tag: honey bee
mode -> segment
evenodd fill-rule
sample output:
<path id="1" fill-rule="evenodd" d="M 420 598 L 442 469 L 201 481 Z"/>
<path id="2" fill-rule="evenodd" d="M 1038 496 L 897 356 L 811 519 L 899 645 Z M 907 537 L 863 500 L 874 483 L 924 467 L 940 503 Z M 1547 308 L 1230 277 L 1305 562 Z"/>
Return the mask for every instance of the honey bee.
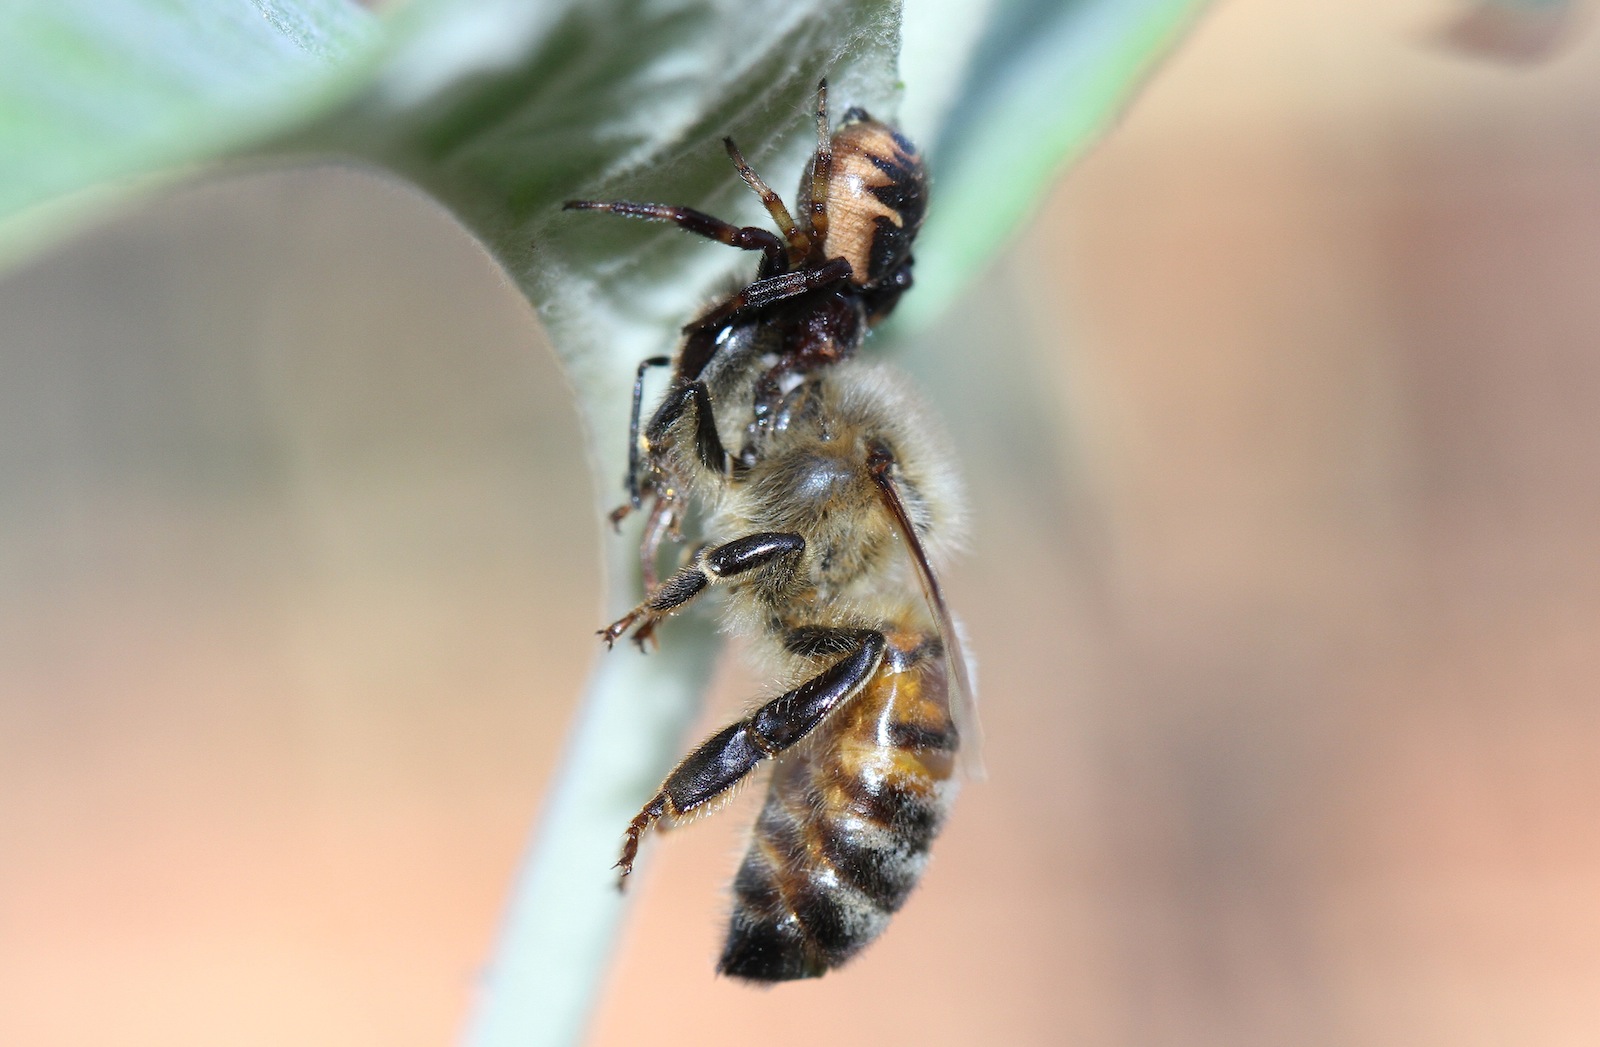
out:
<path id="1" fill-rule="evenodd" d="M 802 177 L 794 215 L 744 160 L 730 138 L 724 145 L 744 181 L 759 194 L 778 231 L 734 225 L 682 206 L 574 200 L 567 207 L 665 221 L 726 244 L 763 253 L 756 279 L 688 324 L 676 359 L 647 359 L 635 376 L 626 503 L 612 519 L 652 503 L 641 546 L 646 599 L 599 633 L 609 646 L 630 631 L 642 648 L 660 622 L 712 588 L 726 591 L 725 626 L 748 637 L 750 652 L 782 692 L 703 742 L 676 767 L 628 826 L 618 867 L 626 878 L 647 830 L 710 810 L 766 761 L 774 763 L 765 803 L 733 886 L 733 912 L 718 972 L 757 983 L 816 977 L 844 963 L 879 935 L 917 882 L 958 786 L 958 765 L 974 771 L 978 731 L 967 660 L 933 568 L 951 553 L 961 529 L 961 500 L 948 453 L 908 384 L 888 367 L 855 359 L 863 338 L 911 285 L 911 246 L 924 214 L 928 180 L 917 149 L 895 129 L 854 108 L 831 130 L 825 80 L 816 93 L 817 148 Z M 664 581 L 654 574 L 658 547 L 690 507 L 704 509 L 707 541 Z M 640 407 L 645 370 L 671 362 L 675 372 L 661 404 L 641 432 Z"/>

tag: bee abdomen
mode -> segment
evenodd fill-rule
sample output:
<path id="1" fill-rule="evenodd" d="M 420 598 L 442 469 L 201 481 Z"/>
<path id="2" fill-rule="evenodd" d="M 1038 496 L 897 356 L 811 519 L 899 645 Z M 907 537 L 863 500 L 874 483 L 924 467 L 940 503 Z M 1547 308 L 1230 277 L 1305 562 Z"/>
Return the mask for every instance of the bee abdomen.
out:
<path id="1" fill-rule="evenodd" d="M 880 750 L 871 764 L 848 776 L 803 756 L 780 768 L 772 784 L 750 848 L 735 879 L 733 916 L 719 971 L 730 976 L 765 982 L 817 977 L 847 961 L 878 936 L 918 882 L 948 804 L 950 790 L 893 750 Z"/>

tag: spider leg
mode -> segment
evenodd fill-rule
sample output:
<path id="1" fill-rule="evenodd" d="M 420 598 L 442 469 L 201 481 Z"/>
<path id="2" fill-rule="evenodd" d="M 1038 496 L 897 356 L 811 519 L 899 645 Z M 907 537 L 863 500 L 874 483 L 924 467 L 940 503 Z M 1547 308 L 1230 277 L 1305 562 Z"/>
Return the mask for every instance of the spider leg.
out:
<path id="1" fill-rule="evenodd" d="M 687 231 L 739 249 L 763 251 L 766 256 L 766 265 L 777 271 L 783 270 L 786 257 L 784 242 L 769 230 L 756 227 L 740 227 L 694 209 L 682 206 L 622 201 L 571 200 L 564 203 L 563 210 L 599 211 L 630 217 L 672 223 Z"/>

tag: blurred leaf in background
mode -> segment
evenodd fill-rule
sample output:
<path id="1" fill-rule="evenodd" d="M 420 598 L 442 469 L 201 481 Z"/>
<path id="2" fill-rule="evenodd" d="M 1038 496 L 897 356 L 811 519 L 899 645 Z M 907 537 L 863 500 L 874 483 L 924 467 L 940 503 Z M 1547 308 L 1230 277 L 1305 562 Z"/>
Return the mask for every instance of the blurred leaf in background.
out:
<path id="1" fill-rule="evenodd" d="M 1468 5 L 1451 19 L 1439 35 L 1442 43 L 1466 53 L 1512 63 L 1537 63 L 1551 58 L 1573 39 L 1586 6 L 1579 0 L 1478 0 Z"/>

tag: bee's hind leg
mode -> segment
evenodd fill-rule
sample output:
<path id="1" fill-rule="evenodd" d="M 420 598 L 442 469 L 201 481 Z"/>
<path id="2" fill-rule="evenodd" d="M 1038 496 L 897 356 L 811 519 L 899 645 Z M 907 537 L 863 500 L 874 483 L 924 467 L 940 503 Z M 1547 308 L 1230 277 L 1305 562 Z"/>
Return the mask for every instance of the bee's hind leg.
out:
<path id="1" fill-rule="evenodd" d="M 622 879 L 630 874 L 644 833 L 659 820 L 680 817 L 719 798 L 749 774 L 762 760 L 773 757 L 801 741 L 839 704 L 860 692 L 881 664 L 887 641 L 881 632 L 863 630 L 850 633 L 853 643 L 848 653 L 799 686 L 764 704 L 748 717 L 718 731 L 681 762 L 627 827 L 624 847 L 617 865 Z"/>

